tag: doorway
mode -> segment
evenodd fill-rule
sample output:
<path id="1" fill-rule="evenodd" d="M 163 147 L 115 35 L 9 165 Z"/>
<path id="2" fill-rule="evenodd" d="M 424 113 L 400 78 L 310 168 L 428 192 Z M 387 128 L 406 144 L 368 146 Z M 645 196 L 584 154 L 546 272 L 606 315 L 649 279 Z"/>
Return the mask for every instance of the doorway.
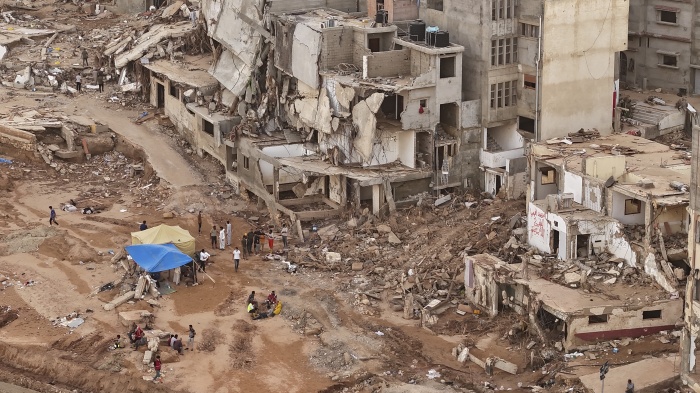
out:
<path id="1" fill-rule="evenodd" d="M 694 94 L 696 95 L 700 95 L 700 69 L 694 69 Z"/>
<path id="2" fill-rule="evenodd" d="M 587 234 L 583 235 L 576 235 L 576 258 L 587 257 L 589 256 L 590 242 L 590 235 Z"/>
<path id="3" fill-rule="evenodd" d="M 157 83 L 157 107 L 160 108 L 164 108 L 165 100 L 165 89 L 163 84 L 159 83 Z"/>
<path id="4" fill-rule="evenodd" d="M 619 80 L 623 82 L 623 83 L 627 83 L 627 78 L 628 62 L 626 53 L 620 52 L 619 76 Z"/>
<path id="5" fill-rule="evenodd" d="M 554 229 L 552 231 L 552 253 L 556 255 L 558 255 L 559 249 L 560 236 L 560 232 L 558 230 Z"/>
<path id="6" fill-rule="evenodd" d="M 368 41 L 368 47 L 371 52 L 380 52 L 381 48 L 380 43 L 381 43 L 380 38 L 369 38 Z"/>

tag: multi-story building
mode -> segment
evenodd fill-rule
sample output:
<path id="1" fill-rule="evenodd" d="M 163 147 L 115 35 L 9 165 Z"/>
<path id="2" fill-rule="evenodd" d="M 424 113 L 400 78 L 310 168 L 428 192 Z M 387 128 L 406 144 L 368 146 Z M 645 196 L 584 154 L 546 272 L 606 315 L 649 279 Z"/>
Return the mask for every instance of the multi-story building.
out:
<path id="1" fill-rule="evenodd" d="M 700 331 L 700 217 L 700 127 L 695 126 L 692 135 L 692 147 L 690 193 L 690 201 L 687 211 L 690 222 L 688 229 L 688 236 L 687 259 L 690 269 L 690 274 L 686 283 L 684 318 L 684 327 L 681 339 L 681 376 L 684 382 L 696 392 L 700 392 L 700 370 L 698 358 L 700 352 L 698 348 Z"/>
<path id="2" fill-rule="evenodd" d="M 630 87 L 639 87 L 644 89 L 661 88 L 671 90 L 681 94 L 700 94 L 700 29 L 696 28 L 700 3 L 696 0 L 631 0 L 629 18 L 629 48 L 620 55 L 620 81 Z"/>
<path id="3" fill-rule="evenodd" d="M 476 103 L 474 114 L 481 134 L 480 160 L 485 190 L 496 194 L 505 186 L 507 196 L 517 197 L 525 193 L 525 169 L 524 146 L 527 139 L 542 141 L 581 129 L 597 129 L 603 136 L 612 132 L 616 55 L 627 48 L 628 3 L 623 0 L 428 0 L 420 2 L 419 14 L 428 24 L 450 32 L 453 40 L 464 47 L 462 95 L 465 102 Z"/>

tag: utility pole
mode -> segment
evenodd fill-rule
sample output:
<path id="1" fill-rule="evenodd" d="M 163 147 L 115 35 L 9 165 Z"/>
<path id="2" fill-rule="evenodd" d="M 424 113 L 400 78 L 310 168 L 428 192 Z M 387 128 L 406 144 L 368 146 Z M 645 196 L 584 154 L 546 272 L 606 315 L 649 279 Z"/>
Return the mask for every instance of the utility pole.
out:
<path id="1" fill-rule="evenodd" d="M 609 361 L 606 361 L 600 368 L 600 378 L 602 385 L 601 389 L 601 393 L 604 393 L 604 389 L 605 383 L 604 384 L 606 374 L 609 370 Z"/>

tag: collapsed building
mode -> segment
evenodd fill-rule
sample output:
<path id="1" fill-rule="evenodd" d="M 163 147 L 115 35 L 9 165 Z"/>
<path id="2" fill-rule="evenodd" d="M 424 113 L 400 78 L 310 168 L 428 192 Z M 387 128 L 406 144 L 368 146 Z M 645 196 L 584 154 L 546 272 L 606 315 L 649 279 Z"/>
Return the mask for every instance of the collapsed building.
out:
<path id="1" fill-rule="evenodd" d="M 631 289 L 622 286 L 598 285 L 595 291 L 583 291 L 587 286 L 585 279 L 577 289 L 562 285 L 541 277 L 536 259 L 513 264 L 509 264 L 489 254 L 480 254 L 465 257 L 465 296 L 474 304 L 489 312 L 493 316 L 504 310 L 511 310 L 517 314 L 530 316 L 530 321 L 535 323 L 546 341 L 560 342 L 564 349 L 573 350 L 580 348 L 588 349 L 589 343 L 626 337 L 634 338 L 674 329 L 683 316 L 683 301 L 677 297 L 671 298 L 661 295 L 654 287 L 638 286 Z M 591 271 L 590 278 L 600 273 Z M 629 296 L 621 296 L 627 289 Z M 525 269 L 526 264 L 532 265 Z"/>
<path id="2" fill-rule="evenodd" d="M 226 177 L 238 192 L 252 192 L 272 211 L 285 214 L 294 222 L 310 221 L 337 215 L 344 206 L 367 207 L 375 214 L 394 210 L 398 201 L 426 192 L 436 193 L 466 186 L 463 168 L 478 164 L 462 160 L 460 153 L 477 147 L 462 137 L 463 104 L 461 99 L 463 46 L 451 43 L 447 32 L 435 32 L 427 39 L 425 24 L 417 30 L 420 36 L 412 36 L 388 21 L 386 13 L 379 12 L 374 19 L 326 8 L 292 12 L 277 3 L 258 2 L 254 5 L 238 0 L 224 2 L 202 1 L 202 26 L 213 41 L 213 54 L 207 59 L 167 55 L 174 51 L 162 41 L 194 33 L 199 28 L 186 21 L 152 28 L 120 52 L 119 42 L 108 49 L 115 52 L 116 68 L 139 70 L 144 92 L 152 105 L 162 109 L 199 155 L 209 154 L 226 168 Z"/>
<path id="3" fill-rule="evenodd" d="M 529 244 L 541 252 L 554 254 L 560 260 L 584 260 L 603 256 L 643 270 L 668 292 L 677 293 L 679 285 L 689 271 L 684 241 L 689 225 L 686 209 L 689 202 L 688 188 L 690 168 L 688 154 L 658 143 L 628 134 L 616 134 L 600 138 L 596 132 L 577 132 L 567 139 L 554 139 L 532 145 L 529 155 L 530 185 L 527 207 Z"/>

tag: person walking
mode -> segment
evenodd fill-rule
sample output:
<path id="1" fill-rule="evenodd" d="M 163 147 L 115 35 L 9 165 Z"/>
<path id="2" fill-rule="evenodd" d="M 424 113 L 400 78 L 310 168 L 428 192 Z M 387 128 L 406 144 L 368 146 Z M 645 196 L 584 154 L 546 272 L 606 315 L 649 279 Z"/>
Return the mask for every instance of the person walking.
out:
<path id="1" fill-rule="evenodd" d="M 89 66 L 88 63 L 88 53 L 86 49 L 84 48 L 83 47 L 81 55 L 82 57 L 83 66 Z"/>
<path id="2" fill-rule="evenodd" d="M 632 379 L 628 379 L 628 382 L 626 388 L 625 393 L 634 393 L 634 385 L 631 380 Z"/>
<path id="3" fill-rule="evenodd" d="M 240 261 L 241 252 L 238 247 L 235 247 L 233 251 L 234 267 L 234 271 L 237 272 L 238 270 L 239 265 Z"/>
<path id="4" fill-rule="evenodd" d="M 232 226 L 229 220 L 227 220 L 226 229 L 226 244 L 227 246 L 231 246 L 232 238 Z"/>
<path id="5" fill-rule="evenodd" d="M 267 235 L 268 244 L 269 246 L 270 252 L 273 252 L 274 247 L 274 233 L 272 228 L 270 228 Z"/>
<path id="6" fill-rule="evenodd" d="M 76 79 L 75 77 L 76 83 L 76 88 L 78 92 L 81 92 L 82 78 L 81 74 L 79 73 L 77 74 L 76 75 Z"/>
<path id="7" fill-rule="evenodd" d="M 96 81 L 98 85 L 98 91 L 100 92 L 104 92 L 104 75 L 102 70 L 99 70 L 97 74 Z"/>
<path id="8" fill-rule="evenodd" d="M 219 248 L 220 250 L 224 250 L 226 245 L 226 233 L 224 227 L 222 227 L 224 226 L 220 227 L 219 238 Z"/>
<path id="9" fill-rule="evenodd" d="M 254 233 L 254 247 L 255 255 L 259 255 L 258 254 L 261 250 L 260 251 L 261 246 L 260 241 L 260 236 L 264 236 L 260 230 L 258 228 Z"/>
<path id="10" fill-rule="evenodd" d="M 241 244 L 242 248 L 241 248 L 243 256 L 243 258 L 248 258 L 249 256 L 248 247 L 248 243 L 247 238 L 248 240 L 247 234 L 244 234 L 241 239 Z"/>
<path id="11" fill-rule="evenodd" d="M 161 360 L 159 355 L 157 355 L 154 362 L 155 375 L 153 379 L 153 383 L 157 383 L 157 381 L 161 376 L 161 369 L 162 365 Z"/>
<path id="12" fill-rule="evenodd" d="M 216 226 L 214 225 L 211 230 L 210 235 L 212 247 L 214 249 L 216 249 L 217 245 L 217 233 Z"/>
<path id="13" fill-rule="evenodd" d="M 281 230 L 281 234 L 283 243 L 284 250 L 288 248 L 288 228 L 286 224 L 283 224 L 283 226 Z"/>
<path id="14" fill-rule="evenodd" d="M 148 229 L 148 227 L 146 222 L 145 220 L 141 223 L 140 227 L 140 231 L 144 231 L 144 230 Z"/>
<path id="15" fill-rule="evenodd" d="M 188 343 L 187 348 L 191 350 L 192 352 L 194 349 L 194 340 L 196 333 L 192 325 L 189 325 L 188 336 Z"/>
<path id="16" fill-rule="evenodd" d="M 201 235 L 202 221 L 202 213 L 203 212 L 199 211 L 198 218 L 198 231 L 199 235 Z"/>
<path id="17" fill-rule="evenodd" d="M 54 224 L 59 225 L 56 220 L 56 213 L 52 206 L 49 206 L 50 212 L 50 221 L 49 219 L 50 226 Z"/>

